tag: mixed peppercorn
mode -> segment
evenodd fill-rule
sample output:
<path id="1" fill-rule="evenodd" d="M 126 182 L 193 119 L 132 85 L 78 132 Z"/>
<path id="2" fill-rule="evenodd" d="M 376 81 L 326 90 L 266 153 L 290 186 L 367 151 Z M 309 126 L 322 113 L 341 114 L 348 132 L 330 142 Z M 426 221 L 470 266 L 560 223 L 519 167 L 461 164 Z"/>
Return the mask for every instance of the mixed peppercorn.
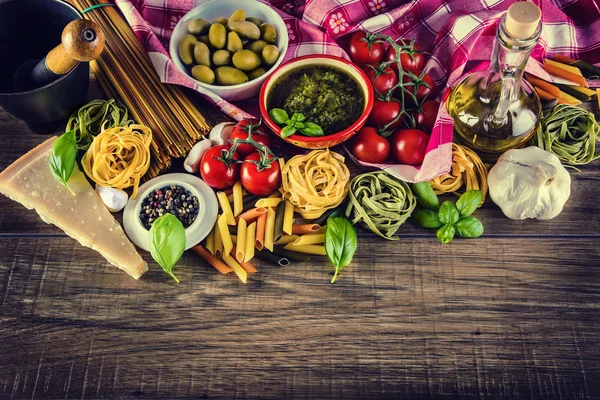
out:
<path id="1" fill-rule="evenodd" d="M 177 185 L 173 185 L 154 190 L 143 200 L 140 214 L 140 220 L 145 228 L 149 230 L 155 220 L 166 213 L 172 214 L 178 218 L 185 228 L 189 227 L 195 220 L 198 214 L 199 208 L 199 203 L 198 198 L 189 191 L 182 187 Z"/>

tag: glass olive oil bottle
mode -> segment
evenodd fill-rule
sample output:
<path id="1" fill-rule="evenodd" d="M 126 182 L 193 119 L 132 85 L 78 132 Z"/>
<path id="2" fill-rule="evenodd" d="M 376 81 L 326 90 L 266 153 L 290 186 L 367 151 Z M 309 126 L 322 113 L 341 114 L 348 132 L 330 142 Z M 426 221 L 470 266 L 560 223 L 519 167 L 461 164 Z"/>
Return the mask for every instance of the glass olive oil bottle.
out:
<path id="1" fill-rule="evenodd" d="M 523 1 L 512 4 L 505 15 L 500 20 L 495 41 L 489 69 L 485 71 L 479 71 L 467 76 L 453 89 L 448 102 L 448 111 L 454 120 L 455 138 L 457 142 L 469 146 L 487 160 L 495 159 L 506 150 L 523 146 L 534 133 L 539 124 L 541 105 L 538 95 L 530 84 L 522 79 L 524 70 L 531 51 L 538 41 L 541 31 L 541 13 L 539 8 L 532 3 Z"/>

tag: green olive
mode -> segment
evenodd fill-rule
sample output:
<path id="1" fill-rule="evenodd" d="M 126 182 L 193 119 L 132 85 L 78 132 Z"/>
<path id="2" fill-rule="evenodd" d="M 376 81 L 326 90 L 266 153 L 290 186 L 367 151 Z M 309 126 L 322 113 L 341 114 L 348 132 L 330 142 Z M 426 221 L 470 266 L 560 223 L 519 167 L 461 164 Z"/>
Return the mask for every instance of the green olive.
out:
<path id="1" fill-rule="evenodd" d="M 244 10 L 242 9 L 238 9 L 230 16 L 228 21 L 230 22 L 237 21 L 245 21 L 246 19 L 246 14 Z"/>
<path id="2" fill-rule="evenodd" d="M 215 22 L 215 23 L 219 23 L 226 27 L 228 24 L 228 19 L 224 17 L 222 17 L 218 18 Z"/>
<path id="3" fill-rule="evenodd" d="M 239 69 L 243 71 L 250 71 L 258 67 L 261 63 L 261 58 L 255 53 L 249 50 L 240 50 L 233 55 L 232 60 L 234 66 Z"/>
<path id="4" fill-rule="evenodd" d="M 215 74 L 209 67 L 202 65 L 197 65 L 192 68 L 191 74 L 194 78 L 199 81 L 208 84 L 212 84 L 215 80 Z"/>
<path id="5" fill-rule="evenodd" d="M 269 45 L 266 41 L 262 40 L 257 40 L 255 41 L 250 42 L 246 45 L 246 49 L 250 50 L 260 55 L 265 46 Z"/>
<path id="6" fill-rule="evenodd" d="M 272 25 L 267 23 L 264 23 L 260 25 L 260 30 L 262 39 L 270 43 L 275 43 L 277 39 L 277 32 L 276 28 Z"/>
<path id="7" fill-rule="evenodd" d="M 251 22 L 245 21 L 233 21 L 228 23 L 228 28 L 232 31 L 236 32 L 241 38 L 245 38 L 253 40 L 259 39 L 261 34 L 259 29 L 256 25 Z"/>
<path id="8" fill-rule="evenodd" d="M 266 45 L 262 51 L 262 58 L 266 65 L 272 65 L 276 63 L 280 55 L 279 50 L 276 46 L 272 45 Z"/>
<path id="9" fill-rule="evenodd" d="M 238 69 L 232 67 L 226 66 L 220 66 L 215 71 L 216 79 L 219 84 L 224 86 L 235 85 L 243 83 L 248 82 L 248 76 L 243 72 Z"/>
<path id="10" fill-rule="evenodd" d="M 203 35 L 199 37 L 198 36 L 198 41 L 199 41 L 207 45 L 208 46 L 210 46 L 210 43 L 208 35 Z"/>
<path id="11" fill-rule="evenodd" d="M 190 34 L 197 35 L 203 35 L 207 33 L 211 25 L 210 22 L 204 19 L 200 18 L 196 19 L 195 19 L 188 22 L 188 31 Z"/>
<path id="12" fill-rule="evenodd" d="M 232 53 L 234 53 L 239 50 L 243 50 L 243 45 L 242 41 L 238 35 L 238 34 L 232 31 L 228 33 L 227 44 L 227 50 Z"/>
<path id="13" fill-rule="evenodd" d="M 257 26 L 260 27 L 260 26 L 262 23 L 263 22 L 259 19 L 255 17 L 247 17 L 246 20 L 247 21 L 251 22 Z"/>
<path id="14" fill-rule="evenodd" d="M 250 80 L 256 79 L 257 78 L 266 73 L 266 71 L 263 67 L 259 67 L 247 72 L 247 74 Z"/>
<path id="15" fill-rule="evenodd" d="M 179 43 L 178 48 L 179 55 L 181 60 L 184 64 L 189 65 L 193 64 L 194 60 L 193 55 L 194 47 L 197 41 L 196 37 L 190 34 L 185 34 L 182 38 Z"/>
<path id="16" fill-rule="evenodd" d="M 217 50 L 217 51 L 213 53 L 213 63 L 217 66 L 221 66 L 228 65 L 231 61 L 231 54 L 229 51 L 222 49 L 224 50 Z"/>
<path id="17" fill-rule="evenodd" d="M 213 47 L 217 49 L 221 49 L 225 46 L 226 40 L 226 31 L 225 26 L 219 23 L 214 23 L 210 28 L 208 36 L 210 43 Z"/>
<path id="18" fill-rule="evenodd" d="M 209 67 L 211 66 L 210 56 L 211 56 L 209 47 L 205 43 L 198 41 L 194 47 L 194 58 L 197 63 L 204 66 Z"/>

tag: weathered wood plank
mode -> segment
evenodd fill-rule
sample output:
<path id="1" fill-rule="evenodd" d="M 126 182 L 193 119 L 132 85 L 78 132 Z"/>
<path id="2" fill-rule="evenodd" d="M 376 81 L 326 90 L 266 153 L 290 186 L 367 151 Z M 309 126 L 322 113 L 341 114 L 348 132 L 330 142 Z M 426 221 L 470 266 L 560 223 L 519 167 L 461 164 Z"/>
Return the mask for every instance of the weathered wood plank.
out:
<path id="1" fill-rule="evenodd" d="M 442 247 L 432 239 L 405 239 L 399 242 L 361 241 L 355 260 L 334 286 L 328 283 L 331 270 L 321 260 L 286 268 L 259 265 L 259 272 L 244 286 L 233 276 L 221 276 L 192 254 L 186 254 L 175 271 L 183 283 L 175 284 L 153 262 L 149 273 L 136 282 L 102 260 L 100 256 L 64 237 L 0 238 L 0 247 L 12 251 L 0 253 L 0 397 L 93 398 L 97 397 L 150 398 L 201 396 L 213 398 L 351 398 L 355 397 L 380 398 L 396 395 L 408 398 L 438 396 L 534 398 L 592 398 L 600 392 L 599 325 L 600 270 L 596 268 L 600 253 L 596 239 L 566 240 L 562 239 L 498 238 L 455 241 Z"/>

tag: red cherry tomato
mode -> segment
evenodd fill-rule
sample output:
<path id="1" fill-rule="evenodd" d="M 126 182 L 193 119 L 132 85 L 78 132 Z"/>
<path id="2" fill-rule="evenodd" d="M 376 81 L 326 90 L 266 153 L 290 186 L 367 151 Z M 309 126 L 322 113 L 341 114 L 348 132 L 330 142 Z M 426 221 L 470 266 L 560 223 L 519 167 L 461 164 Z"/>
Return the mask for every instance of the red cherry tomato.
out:
<path id="1" fill-rule="evenodd" d="M 390 138 L 392 153 L 397 161 L 402 164 L 417 165 L 422 163 L 425 155 L 429 137 L 426 133 L 418 129 L 400 129 L 395 131 Z"/>
<path id="2" fill-rule="evenodd" d="M 234 139 L 244 140 L 248 139 L 249 133 L 251 131 L 253 140 L 268 147 L 270 144 L 270 138 L 260 127 L 260 122 L 255 119 L 245 119 L 238 122 L 233 129 L 229 140 L 232 144 Z M 237 150 L 241 157 L 244 157 L 253 152 L 256 151 L 256 147 L 250 144 L 244 144 L 246 143 L 238 145 Z"/>
<path id="3" fill-rule="evenodd" d="M 353 62 L 360 65 L 371 64 L 375 64 L 381 61 L 384 55 L 384 44 L 381 42 L 375 42 L 370 38 L 370 34 L 364 31 L 360 31 L 354 33 L 351 37 L 349 43 L 349 53 Z"/>
<path id="4" fill-rule="evenodd" d="M 431 133 L 436 119 L 440 104 L 439 102 L 432 100 L 428 100 L 423 103 L 418 110 L 413 113 L 413 117 L 415 118 L 417 124 L 427 133 Z"/>
<path id="5" fill-rule="evenodd" d="M 203 156 L 200 163 L 200 173 L 203 180 L 210 186 L 215 189 L 225 189 L 231 187 L 239 180 L 240 168 L 238 163 L 233 162 L 228 166 L 226 163 L 218 159 L 223 157 L 222 150 L 228 151 L 230 146 L 224 145 L 218 145 L 209 149 Z M 232 160 L 240 160 L 240 157 L 237 151 L 232 154 Z"/>
<path id="6" fill-rule="evenodd" d="M 374 127 L 365 126 L 354 136 L 351 148 L 352 153 L 358 160 L 370 163 L 380 163 L 384 161 L 388 158 L 390 151 L 390 145 L 387 139 L 379 135 Z"/>
<path id="7" fill-rule="evenodd" d="M 365 67 L 364 70 L 369 79 L 372 84 L 374 89 L 382 95 L 385 96 L 388 91 L 398 83 L 398 79 L 396 74 L 391 67 L 387 67 L 383 72 L 378 75 L 377 74 L 376 70 L 370 67 Z"/>
<path id="8" fill-rule="evenodd" d="M 416 86 L 416 96 L 418 101 L 421 102 L 425 97 L 430 95 L 435 89 L 435 84 L 432 78 L 431 78 L 426 72 L 420 80 L 414 80 L 409 76 L 404 76 L 403 81 L 405 83 L 411 82 L 415 82 L 414 86 L 407 86 L 406 88 L 410 90 L 413 93 L 415 93 L 415 88 Z M 427 84 L 428 86 L 424 85 Z"/>
<path id="9" fill-rule="evenodd" d="M 392 99 L 388 102 L 380 100 L 376 98 L 371 112 L 369 116 L 369 123 L 382 127 L 393 121 L 400 113 L 402 109 L 401 103 L 397 99 Z M 400 126 L 404 118 L 400 117 L 397 121 L 390 126 L 390 128 L 395 128 Z"/>
<path id="10" fill-rule="evenodd" d="M 279 162 L 269 155 L 267 159 L 272 161 L 263 169 L 259 170 L 259 165 L 256 164 L 261 161 L 261 154 L 258 152 L 254 152 L 246 157 L 241 167 L 240 178 L 242 185 L 252 194 L 260 196 L 265 196 L 269 195 L 281 187 L 282 177 Z"/>
<path id="11" fill-rule="evenodd" d="M 420 47 L 415 43 L 413 47 L 415 51 L 413 51 L 411 57 L 411 53 L 404 53 L 400 54 L 400 62 L 404 71 L 410 71 L 416 74 L 420 74 L 423 69 L 424 65 L 424 57 Z M 390 46 L 386 51 L 384 57 L 384 61 L 391 61 L 395 60 L 396 56 L 396 52 L 394 48 Z M 398 41 L 398 45 L 408 45 L 411 41 L 402 40 Z M 396 72 L 398 72 L 398 68 L 396 62 L 391 65 Z"/>

